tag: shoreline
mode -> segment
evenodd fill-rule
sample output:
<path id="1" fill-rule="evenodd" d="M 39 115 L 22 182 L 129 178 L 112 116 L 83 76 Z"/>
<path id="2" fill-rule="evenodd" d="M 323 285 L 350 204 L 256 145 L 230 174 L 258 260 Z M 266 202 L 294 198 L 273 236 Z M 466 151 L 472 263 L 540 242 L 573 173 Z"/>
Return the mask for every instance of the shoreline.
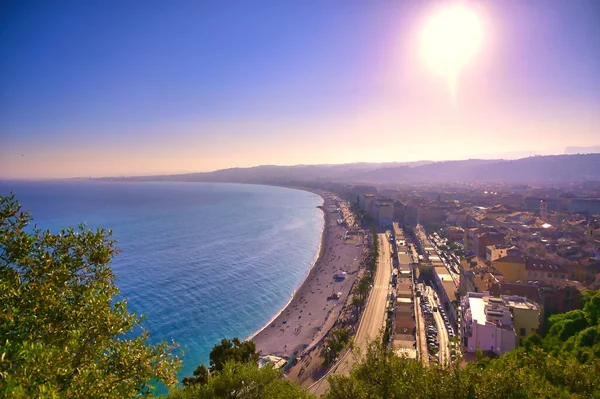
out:
<path id="1" fill-rule="evenodd" d="M 293 290 L 287 303 L 266 323 L 262 327 L 245 339 L 245 341 L 251 340 L 263 331 L 281 315 L 291 303 L 299 290 L 307 279 L 318 262 L 322 255 L 323 249 L 324 239 L 324 235 L 326 220 L 325 212 L 321 204 L 321 213 L 323 220 L 323 225 L 321 229 L 320 236 L 320 240 L 318 250 L 313 260 L 311 265 L 303 279 L 297 287 Z M 324 205 L 325 199 L 321 194 L 311 191 L 307 190 L 303 190 L 309 192 L 313 193 L 321 197 Z M 279 186 L 279 187 L 290 188 L 292 187 Z M 303 189 L 296 188 L 301 190 Z"/>
<path id="2" fill-rule="evenodd" d="M 264 355 L 272 355 L 288 357 L 297 352 L 301 352 L 310 345 L 322 338 L 337 317 L 349 293 L 359 268 L 362 252 L 362 242 L 359 242 L 360 238 L 344 240 L 346 227 L 337 224 L 338 214 L 334 212 L 336 208 L 336 203 L 333 198 L 338 196 L 325 191 L 298 187 L 281 187 L 303 190 L 320 196 L 324 200 L 320 208 L 323 213 L 323 225 L 319 249 L 306 276 L 299 286 L 292 294 L 288 302 L 261 328 L 246 339 L 255 342 L 257 351 Z M 337 278 L 337 273 L 342 271 L 346 273 L 343 278 Z M 341 293 L 340 299 L 331 299 L 335 293 Z"/>

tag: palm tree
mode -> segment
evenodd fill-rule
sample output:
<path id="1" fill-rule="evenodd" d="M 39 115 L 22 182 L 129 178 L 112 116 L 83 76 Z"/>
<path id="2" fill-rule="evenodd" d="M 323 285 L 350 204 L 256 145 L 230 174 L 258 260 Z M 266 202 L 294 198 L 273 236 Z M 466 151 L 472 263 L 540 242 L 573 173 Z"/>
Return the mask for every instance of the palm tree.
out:
<path id="1" fill-rule="evenodd" d="M 358 317 L 359 310 L 361 309 L 364 303 L 364 301 L 360 296 L 356 295 L 355 294 L 352 298 L 352 304 L 354 308 L 355 312 L 355 317 Z"/>

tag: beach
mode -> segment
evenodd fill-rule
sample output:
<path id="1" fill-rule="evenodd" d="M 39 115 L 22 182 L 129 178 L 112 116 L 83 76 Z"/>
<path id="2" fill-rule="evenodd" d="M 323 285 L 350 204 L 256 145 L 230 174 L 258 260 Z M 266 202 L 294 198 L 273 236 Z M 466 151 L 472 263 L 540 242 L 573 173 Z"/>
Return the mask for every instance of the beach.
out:
<path id="1" fill-rule="evenodd" d="M 341 309 L 347 298 L 358 271 L 362 254 L 362 236 L 353 236 L 345 241 L 344 236 L 348 228 L 337 223 L 339 215 L 336 211 L 337 205 L 332 194 L 316 190 L 312 191 L 323 198 L 324 226 L 319 254 L 306 279 L 296 291 L 287 306 L 268 324 L 251 338 L 262 355 L 274 355 L 288 357 L 296 352 L 301 353 L 305 348 L 314 346 L 331 327 L 337 318 Z M 331 296 L 341 292 L 340 298 L 334 299 Z M 341 272 L 345 272 L 342 278 Z"/>

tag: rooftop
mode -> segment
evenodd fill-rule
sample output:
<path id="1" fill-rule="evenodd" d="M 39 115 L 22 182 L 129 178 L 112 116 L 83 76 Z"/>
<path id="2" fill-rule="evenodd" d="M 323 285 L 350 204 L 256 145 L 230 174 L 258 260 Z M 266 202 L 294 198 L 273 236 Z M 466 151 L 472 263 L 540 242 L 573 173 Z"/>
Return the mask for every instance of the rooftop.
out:
<path id="1" fill-rule="evenodd" d="M 561 272 L 565 271 L 563 267 L 552 263 L 546 260 L 537 258 L 526 258 L 526 269 L 529 270 L 540 271 Z"/>
<path id="2" fill-rule="evenodd" d="M 508 307 L 512 308 L 521 309 L 526 309 L 538 311 L 540 310 L 538 304 L 524 297 L 513 295 L 503 295 L 502 298 Z"/>
<path id="3" fill-rule="evenodd" d="M 525 259 L 523 257 L 512 255 L 508 255 L 503 257 L 502 257 L 495 260 L 494 262 L 498 262 L 515 263 L 521 264 L 525 263 Z"/>
<path id="4" fill-rule="evenodd" d="M 486 305 L 482 297 L 474 297 L 470 295 L 469 298 L 469 305 L 471 312 L 473 322 L 477 322 L 477 324 L 484 325 L 486 321 L 485 306 Z"/>

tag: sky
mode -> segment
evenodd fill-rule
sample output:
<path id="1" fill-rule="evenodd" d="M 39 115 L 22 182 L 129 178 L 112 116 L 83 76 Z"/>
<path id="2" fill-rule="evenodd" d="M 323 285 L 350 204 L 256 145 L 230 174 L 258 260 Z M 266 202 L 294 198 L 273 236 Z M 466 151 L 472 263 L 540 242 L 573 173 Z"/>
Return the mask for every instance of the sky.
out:
<path id="1" fill-rule="evenodd" d="M 563 153 L 566 146 L 598 146 L 600 140 L 600 0 L 473 0 L 457 2 L 477 15 L 482 34 L 479 48 L 460 73 L 452 96 L 447 79 L 430 69 L 423 58 L 423 31 L 434 14 L 458 1 L 375 0 L 313 1 L 136 1 L 0 1 L 0 178 L 38 178 L 170 174 L 269 164 L 279 165 L 491 158 Z"/>

